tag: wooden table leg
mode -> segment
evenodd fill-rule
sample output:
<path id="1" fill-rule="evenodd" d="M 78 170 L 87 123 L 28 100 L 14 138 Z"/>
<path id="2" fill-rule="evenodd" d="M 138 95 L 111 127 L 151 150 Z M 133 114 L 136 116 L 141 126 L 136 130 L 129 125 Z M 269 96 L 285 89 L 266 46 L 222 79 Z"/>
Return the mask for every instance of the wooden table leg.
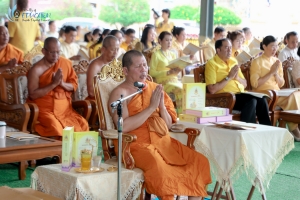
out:
<path id="1" fill-rule="evenodd" d="M 20 180 L 24 180 L 26 177 L 26 169 L 28 165 L 28 162 L 26 161 L 20 161 L 18 173 L 19 177 Z"/>
<path id="2" fill-rule="evenodd" d="M 217 181 L 216 183 L 213 191 L 211 200 L 215 199 L 216 197 L 219 186 L 219 182 Z"/>
<path id="3" fill-rule="evenodd" d="M 256 186 L 252 185 L 251 189 L 247 198 L 247 200 L 251 200 L 253 193 L 255 189 L 255 187 Z"/>

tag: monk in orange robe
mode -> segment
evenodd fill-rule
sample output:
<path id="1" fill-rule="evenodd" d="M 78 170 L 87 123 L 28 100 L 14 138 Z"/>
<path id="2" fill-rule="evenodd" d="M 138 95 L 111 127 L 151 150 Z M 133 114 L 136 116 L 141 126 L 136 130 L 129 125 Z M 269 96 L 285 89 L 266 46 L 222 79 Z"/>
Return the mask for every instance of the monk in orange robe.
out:
<path id="1" fill-rule="evenodd" d="M 67 126 L 74 126 L 75 131 L 88 131 L 89 127 L 87 121 L 72 109 L 71 94 L 77 89 L 77 77 L 75 71 L 73 70 L 71 61 L 62 57 L 59 57 L 60 51 L 60 46 L 58 41 L 55 37 L 50 37 L 45 40 L 44 47 L 42 50 L 44 57 L 31 68 L 28 73 L 28 85 L 29 97 L 28 102 L 36 103 L 39 108 L 39 112 L 38 121 L 40 122 L 35 125 L 35 129 L 41 136 L 62 136 L 63 129 Z"/>
<path id="2" fill-rule="evenodd" d="M 3 70 L 4 72 L 6 69 L 14 67 L 17 63 L 20 64 L 23 62 L 23 52 L 19 49 L 8 43 L 9 41 L 9 34 L 7 28 L 4 26 L 0 26 L 0 74 Z"/>
<path id="3" fill-rule="evenodd" d="M 125 97 L 137 91 L 137 88 L 133 86 L 135 81 L 144 82 L 148 85 L 141 93 L 128 100 L 123 102 L 123 132 L 133 134 L 137 136 L 137 141 L 131 144 L 131 152 L 136 166 L 144 171 L 145 184 L 147 192 L 158 196 L 163 200 L 173 200 L 175 195 L 185 195 L 189 196 L 189 200 L 194 199 L 200 199 L 208 194 L 205 188 L 211 181 L 210 170 L 210 166 L 207 158 L 201 154 L 187 147 L 169 136 L 168 131 L 172 123 L 176 122 L 177 116 L 172 101 L 164 91 L 162 86 L 155 83 L 146 81 L 148 69 L 146 60 L 140 51 L 132 50 L 126 53 L 123 58 L 123 70 L 126 77 L 126 80 L 113 90 L 108 101 L 109 105 L 114 101 L 120 98 L 121 93 Z M 117 112 L 111 114 L 116 125 L 118 120 Z"/>
<path id="4" fill-rule="evenodd" d="M 118 38 L 114 37 L 116 36 L 109 35 L 108 37 L 107 35 L 103 41 L 103 44 L 101 50 L 101 55 L 93 60 L 90 64 L 87 71 L 87 84 L 88 96 L 85 100 L 95 100 L 94 92 L 94 88 L 93 84 L 94 76 L 98 74 L 101 70 L 103 66 L 109 63 L 115 59 L 116 59 L 120 44 Z"/>

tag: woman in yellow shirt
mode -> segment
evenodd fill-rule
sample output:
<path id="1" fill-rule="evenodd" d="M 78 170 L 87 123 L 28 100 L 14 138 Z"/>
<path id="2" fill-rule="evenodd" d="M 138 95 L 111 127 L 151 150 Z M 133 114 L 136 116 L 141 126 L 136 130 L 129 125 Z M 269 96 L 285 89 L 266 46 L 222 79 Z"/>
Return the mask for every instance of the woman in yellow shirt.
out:
<path id="1" fill-rule="evenodd" d="M 161 46 L 161 49 L 153 53 L 151 58 L 150 65 L 150 75 L 154 78 L 156 82 L 163 85 L 164 87 L 165 92 L 172 98 L 173 102 L 176 101 L 177 112 L 181 114 L 182 108 L 181 104 L 182 98 L 182 83 L 178 81 L 177 74 L 182 71 L 181 70 L 180 68 L 173 68 L 171 69 L 166 67 L 168 66 L 170 61 L 176 59 L 176 54 L 172 51 L 170 50 L 172 42 L 172 37 L 171 33 L 164 31 L 159 35 L 160 36 L 158 40 Z"/>
<path id="2" fill-rule="evenodd" d="M 146 50 L 156 46 L 155 39 L 156 38 L 155 27 L 153 26 L 147 26 L 143 31 L 141 39 L 141 41 L 136 43 L 135 48 L 133 49 L 140 51 L 140 52 L 144 52 Z"/>
<path id="3" fill-rule="evenodd" d="M 101 35 L 96 43 L 92 44 L 89 48 L 90 60 L 91 60 L 97 57 L 98 51 L 99 53 L 101 46 L 102 48 L 102 42 L 104 39 L 111 31 L 110 29 L 105 29 Z"/>
<path id="4" fill-rule="evenodd" d="M 250 69 L 250 79 L 252 88 L 256 91 L 273 90 L 279 90 L 284 85 L 283 70 L 281 62 L 275 56 L 278 48 L 278 44 L 276 40 L 273 36 L 266 36 L 263 40 L 260 47 L 264 52 L 261 56 L 253 60 Z M 284 110 L 299 110 L 300 102 L 300 91 L 296 91 L 286 97 L 280 96 L 276 104 Z M 293 123 L 288 123 L 288 128 L 293 134 L 296 140 L 300 142 L 300 133 L 297 124 Z"/>
<path id="5" fill-rule="evenodd" d="M 234 57 L 235 57 L 240 53 L 242 52 L 242 47 L 244 40 L 242 33 L 238 31 L 234 31 L 232 32 L 228 32 L 227 37 L 227 38 L 231 40 L 232 46 L 232 52 L 231 56 Z"/>

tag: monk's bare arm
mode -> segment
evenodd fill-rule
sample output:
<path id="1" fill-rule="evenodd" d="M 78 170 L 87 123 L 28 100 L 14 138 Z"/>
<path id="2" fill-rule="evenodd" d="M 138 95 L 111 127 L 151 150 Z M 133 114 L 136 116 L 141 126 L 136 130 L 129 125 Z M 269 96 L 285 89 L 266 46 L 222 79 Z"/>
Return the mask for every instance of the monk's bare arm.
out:
<path id="1" fill-rule="evenodd" d="M 95 62 L 95 59 L 90 65 L 88 68 L 87 73 L 87 84 L 88 96 L 90 97 L 94 97 L 94 88 L 93 83 L 94 77 L 97 73 L 98 72 L 100 71 L 101 67 L 102 66 L 98 66 L 97 62 Z"/>
<path id="2" fill-rule="evenodd" d="M 149 107 L 145 109 L 141 112 L 135 115 L 129 117 L 128 109 L 127 106 L 127 102 L 123 102 L 123 107 L 122 111 L 123 111 L 122 115 L 123 119 L 123 133 L 127 133 L 138 128 L 139 127 L 144 123 L 155 110 L 156 108 L 152 107 L 154 106 L 149 106 Z M 120 87 L 118 88 L 117 88 L 111 93 L 110 98 L 108 102 L 109 110 L 115 124 L 116 126 L 118 122 L 118 118 L 117 111 L 116 111 L 113 113 L 112 114 L 110 104 L 120 98 L 120 96 L 122 93 L 124 97 L 129 95 L 130 94 L 126 94 L 124 89 L 121 89 Z"/>
<path id="3" fill-rule="evenodd" d="M 28 86 L 29 98 L 33 100 L 44 96 L 52 90 L 58 85 L 59 85 L 59 81 L 57 84 L 57 81 L 50 84 L 42 88 L 39 88 L 39 69 L 40 71 L 39 66 L 35 66 L 31 68 L 28 73 Z"/>

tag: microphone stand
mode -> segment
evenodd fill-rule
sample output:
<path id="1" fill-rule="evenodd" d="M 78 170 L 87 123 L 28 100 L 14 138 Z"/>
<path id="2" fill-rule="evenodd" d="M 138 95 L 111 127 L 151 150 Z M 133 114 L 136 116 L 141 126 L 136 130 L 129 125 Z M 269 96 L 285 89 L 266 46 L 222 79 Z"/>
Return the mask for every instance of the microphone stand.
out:
<path id="1" fill-rule="evenodd" d="M 117 199 L 120 200 L 121 200 L 121 175 L 122 151 L 122 133 L 123 127 L 122 108 L 122 102 L 140 93 L 142 93 L 142 88 L 138 88 L 136 92 L 124 98 L 123 99 L 123 95 L 121 95 L 121 98 L 116 101 L 115 100 L 112 104 L 111 102 L 112 112 L 117 108 L 118 120 L 117 126 L 118 132 L 118 173 L 117 192 Z"/>

